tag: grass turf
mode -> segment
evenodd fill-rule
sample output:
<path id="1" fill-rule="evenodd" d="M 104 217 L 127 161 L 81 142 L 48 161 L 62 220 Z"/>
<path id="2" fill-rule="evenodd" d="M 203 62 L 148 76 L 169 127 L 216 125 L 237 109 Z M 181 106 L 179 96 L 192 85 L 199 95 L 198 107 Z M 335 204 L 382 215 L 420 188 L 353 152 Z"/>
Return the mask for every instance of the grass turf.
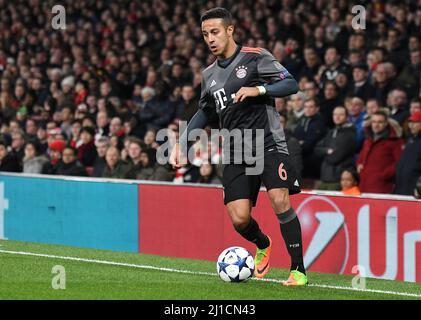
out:
<path id="1" fill-rule="evenodd" d="M 125 253 L 61 246 L 2 240 L 0 244 L 0 250 L 27 252 L 116 262 L 198 272 L 212 273 L 212 275 L 202 274 L 190 274 L 125 266 L 107 265 L 82 261 L 72 261 L 48 257 L 41 257 L 0 252 L 0 299 L 129 299 L 170 300 L 184 299 L 191 300 L 249 300 L 262 299 L 266 300 L 311 299 L 321 300 L 328 299 L 421 299 L 421 288 L 420 284 L 374 279 L 366 279 L 366 289 L 418 294 L 420 297 L 395 295 L 365 291 L 345 290 L 319 287 L 319 285 L 351 287 L 352 276 L 325 274 L 310 272 L 308 274 L 311 286 L 301 287 L 285 287 L 278 283 L 252 280 L 244 283 L 226 283 L 217 278 L 215 262 L 211 262 L 141 254 Z M 53 276 L 52 269 L 56 264 L 65 267 L 66 290 L 53 290 L 52 285 Z M 288 270 L 272 268 L 266 278 L 283 280 L 288 276 Z"/>

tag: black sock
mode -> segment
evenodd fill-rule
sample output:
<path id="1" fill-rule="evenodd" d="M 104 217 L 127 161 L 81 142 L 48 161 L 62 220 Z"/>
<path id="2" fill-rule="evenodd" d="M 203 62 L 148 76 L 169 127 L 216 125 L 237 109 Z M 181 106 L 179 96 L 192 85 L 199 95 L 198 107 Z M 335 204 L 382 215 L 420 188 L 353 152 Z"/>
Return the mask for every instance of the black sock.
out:
<path id="1" fill-rule="evenodd" d="M 263 249 L 268 247 L 270 243 L 268 237 L 263 233 L 261 231 L 258 224 L 257 223 L 251 216 L 250 219 L 248 226 L 243 229 L 241 229 L 235 228 L 238 233 L 244 238 L 249 241 L 255 243 L 256 245 L 259 249 Z"/>
<path id="2" fill-rule="evenodd" d="M 294 209 L 290 208 L 289 210 L 281 214 L 277 215 L 280 222 L 281 233 L 285 242 L 288 252 L 291 258 L 291 266 L 290 270 L 297 270 L 305 274 L 305 269 L 303 259 L 302 239 L 301 234 L 301 228 L 299 220 L 295 213 Z"/>

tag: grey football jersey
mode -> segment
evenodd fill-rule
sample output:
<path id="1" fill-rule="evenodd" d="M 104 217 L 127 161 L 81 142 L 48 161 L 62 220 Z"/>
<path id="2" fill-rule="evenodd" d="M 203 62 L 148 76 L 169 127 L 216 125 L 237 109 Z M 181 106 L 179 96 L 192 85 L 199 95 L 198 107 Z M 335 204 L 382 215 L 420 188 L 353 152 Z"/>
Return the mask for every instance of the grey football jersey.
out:
<path id="1" fill-rule="evenodd" d="M 292 77 L 289 73 L 274 57 L 270 52 L 265 49 L 260 48 L 240 47 L 231 59 L 229 64 L 222 66 L 216 61 L 205 69 L 202 73 L 201 96 L 199 102 L 199 108 L 209 114 L 216 108 L 221 128 L 229 131 L 237 129 L 244 133 L 244 129 L 264 129 L 264 144 L 263 148 L 264 154 L 274 152 L 288 153 L 284 132 L 280 124 L 279 116 L 274 107 L 272 98 L 266 95 L 255 97 L 249 97 L 241 102 L 233 103 L 234 94 L 242 87 L 252 87 L 283 80 L 288 77 Z M 230 147 L 231 155 L 238 147 L 231 138 L 231 142 L 225 141 L 224 148 Z M 248 144 L 255 151 L 255 139 L 250 140 L 246 138 L 243 144 Z"/>

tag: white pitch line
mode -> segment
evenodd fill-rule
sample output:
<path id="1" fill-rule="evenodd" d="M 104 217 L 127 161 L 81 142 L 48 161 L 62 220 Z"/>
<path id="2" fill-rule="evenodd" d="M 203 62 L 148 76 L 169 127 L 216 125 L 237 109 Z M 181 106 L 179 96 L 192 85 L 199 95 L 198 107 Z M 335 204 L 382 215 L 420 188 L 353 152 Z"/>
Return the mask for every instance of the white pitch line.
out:
<path id="1" fill-rule="evenodd" d="M 217 274 L 208 272 L 194 271 L 185 270 L 161 267 L 158 267 L 150 265 L 142 265 L 127 263 L 92 259 L 73 257 L 52 255 L 46 254 L 26 252 L 4 250 L 0 250 L 0 254 L 1 253 L 32 256 L 49 258 L 83 262 L 117 266 L 122 266 L 143 269 L 162 271 L 177 273 L 197 275 L 213 276 L 217 276 Z M 344 290 L 362 292 L 377 293 L 381 294 L 403 296 L 421 298 L 421 294 L 402 292 L 388 291 L 372 289 L 360 289 L 349 287 L 338 286 L 318 284 L 308 284 L 309 287 L 325 288 L 327 289 Z M 272 282 L 276 283 L 280 283 L 283 281 L 276 279 L 269 279 L 271 278 L 261 279 L 253 278 L 250 280 L 259 281 Z"/>

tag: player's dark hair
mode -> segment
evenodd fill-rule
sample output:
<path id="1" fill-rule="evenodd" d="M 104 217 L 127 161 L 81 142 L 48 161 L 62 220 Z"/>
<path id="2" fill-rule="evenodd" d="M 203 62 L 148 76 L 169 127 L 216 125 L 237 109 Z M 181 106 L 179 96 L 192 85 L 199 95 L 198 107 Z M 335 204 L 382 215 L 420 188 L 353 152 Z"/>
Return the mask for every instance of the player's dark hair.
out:
<path id="1" fill-rule="evenodd" d="M 205 20 L 218 18 L 222 19 L 225 26 L 226 27 L 227 27 L 233 24 L 232 20 L 232 16 L 230 12 L 226 9 L 221 7 L 216 7 L 205 12 L 201 17 L 201 22 L 205 21 Z"/>

